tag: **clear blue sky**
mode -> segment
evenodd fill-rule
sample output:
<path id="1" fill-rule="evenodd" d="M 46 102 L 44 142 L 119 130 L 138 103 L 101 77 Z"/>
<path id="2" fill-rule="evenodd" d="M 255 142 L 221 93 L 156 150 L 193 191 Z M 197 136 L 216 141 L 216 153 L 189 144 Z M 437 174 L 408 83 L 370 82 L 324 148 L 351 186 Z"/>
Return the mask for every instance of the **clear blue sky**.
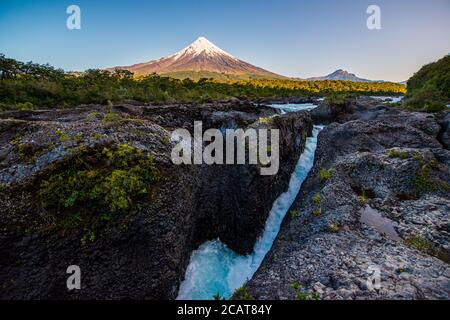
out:
<path id="1" fill-rule="evenodd" d="M 365 78 L 398 81 L 406 80 L 423 64 L 436 60 L 450 52 L 450 0 L 270 0 L 128 0 L 124 1 L 110 0 L 0 0 L 0 52 L 19 60 L 46 63 L 69 70 L 79 70 L 144 62 L 176 52 L 200 36 L 205 36 L 220 47 L 241 59 L 256 65 L 284 75 L 302 77 L 325 75 L 341 67 Z M 379 4 L 382 14 L 382 30 L 371 31 L 366 28 L 366 10 L 369 4 Z M 82 12 L 82 29 L 70 31 L 66 27 L 66 7 L 71 4 L 79 5 Z"/>

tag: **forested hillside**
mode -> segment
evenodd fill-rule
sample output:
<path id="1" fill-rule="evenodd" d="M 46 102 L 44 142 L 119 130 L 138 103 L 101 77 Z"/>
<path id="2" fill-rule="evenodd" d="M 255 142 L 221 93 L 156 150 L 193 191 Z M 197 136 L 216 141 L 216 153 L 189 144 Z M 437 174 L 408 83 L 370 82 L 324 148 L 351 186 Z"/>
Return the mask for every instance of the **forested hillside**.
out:
<path id="1" fill-rule="evenodd" d="M 424 66 L 412 77 L 407 81 L 407 88 L 408 92 L 405 101 L 406 105 L 411 108 L 427 111 L 434 111 L 444 109 L 450 102 L 450 55 L 448 55 L 438 61 Z"/>

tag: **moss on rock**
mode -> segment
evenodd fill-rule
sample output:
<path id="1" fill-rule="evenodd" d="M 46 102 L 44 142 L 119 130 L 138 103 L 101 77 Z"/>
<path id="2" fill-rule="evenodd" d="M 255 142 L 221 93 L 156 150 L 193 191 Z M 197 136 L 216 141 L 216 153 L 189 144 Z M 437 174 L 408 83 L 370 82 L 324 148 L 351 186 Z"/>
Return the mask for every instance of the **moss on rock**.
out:
<path id="1" fill-rule="evenodd" d="M 120 144 L 114 147 L 105 147 L 101 150 L 89 150 L 82 148 L 75 152 L 74 156 L 65 164 L 63 169 L 51 175 L 40 183 L 39 195 L 42 205 L 46 208 L 52 208 L 59 212 L 65 208 L 72 208 L 78 205 L 87 204 L 92 207 L 108 208 L 112 212 L 127 209 L 135 198 L 150 192 L 152 185 L 159 180 L 159 173 L 151 156 L 147 155 L 141 150 L 126 144 Z"/>

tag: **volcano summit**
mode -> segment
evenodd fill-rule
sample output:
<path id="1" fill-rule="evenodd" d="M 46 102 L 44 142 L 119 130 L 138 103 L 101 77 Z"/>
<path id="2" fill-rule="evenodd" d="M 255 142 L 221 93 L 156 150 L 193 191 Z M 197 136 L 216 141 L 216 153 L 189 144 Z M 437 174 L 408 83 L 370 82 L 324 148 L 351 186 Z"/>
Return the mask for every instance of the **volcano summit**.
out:
<path id="1" fill-rule="evenodd" d="M 172 55 L 160 59 L 128 66 L 122 66 L 109 68 L 110 71 L 116 69 L 128 70 L 139 76 L 143 76 L 155 73 L 183 79 L 188 78 L 198 79 L 204 77 L 210 78 L 231 79 L 257 79 L 266 78 L 271 79 L 284 77 L 253 65 L 235 57 L 221 49 L 204 37 L 200 37 L 187 47 Z"/>

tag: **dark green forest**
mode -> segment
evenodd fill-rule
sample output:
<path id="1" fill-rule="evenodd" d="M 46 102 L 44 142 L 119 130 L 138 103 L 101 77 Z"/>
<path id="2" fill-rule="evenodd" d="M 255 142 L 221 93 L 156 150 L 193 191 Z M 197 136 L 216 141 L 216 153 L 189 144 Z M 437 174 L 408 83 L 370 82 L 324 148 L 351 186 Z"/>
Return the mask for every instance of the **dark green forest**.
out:
<path id="1" fill-rule="evenodd" d="M 446 105 L 450 103 L 450 55 L 448 55 L 438 61 L 424 66 L 408 80 L 407 86 L 408 90 L 407 94 L 405 97 L 405 103 L 408 107 L 416 110 L 431 111 L 438 111 L 446 108 Z"/>
<path id="2" fill-rule="evenodd" d="M 55 68 L 47 64 L 43 65 L 30 62 L 26 63 L 11 59 L 0 53 L 0 110 L 56 108 L 67 108 L 84 104 L 107 104 L 125 102 L 152 103 L 156 104 L 165 103 L 205 102 L 221 100 L 227 100 L 233 98 L 254 100 L 259 99 L 318 96 L 340 93 L 355 93 L 372 95 L 403 94 L 407 91 L 404 85 L 386 82 L 378 82 L 364 83 L 345 81 L 325 81 L 273 80 L 220 81 L 211 79 L 202 79 L 195 81 L 188 79 L 181 80 L 154 74 L 148 76 L 137 78 L 130 72 L 122 70 L 111 72 L 95 69 L 74 73 Z"/>

